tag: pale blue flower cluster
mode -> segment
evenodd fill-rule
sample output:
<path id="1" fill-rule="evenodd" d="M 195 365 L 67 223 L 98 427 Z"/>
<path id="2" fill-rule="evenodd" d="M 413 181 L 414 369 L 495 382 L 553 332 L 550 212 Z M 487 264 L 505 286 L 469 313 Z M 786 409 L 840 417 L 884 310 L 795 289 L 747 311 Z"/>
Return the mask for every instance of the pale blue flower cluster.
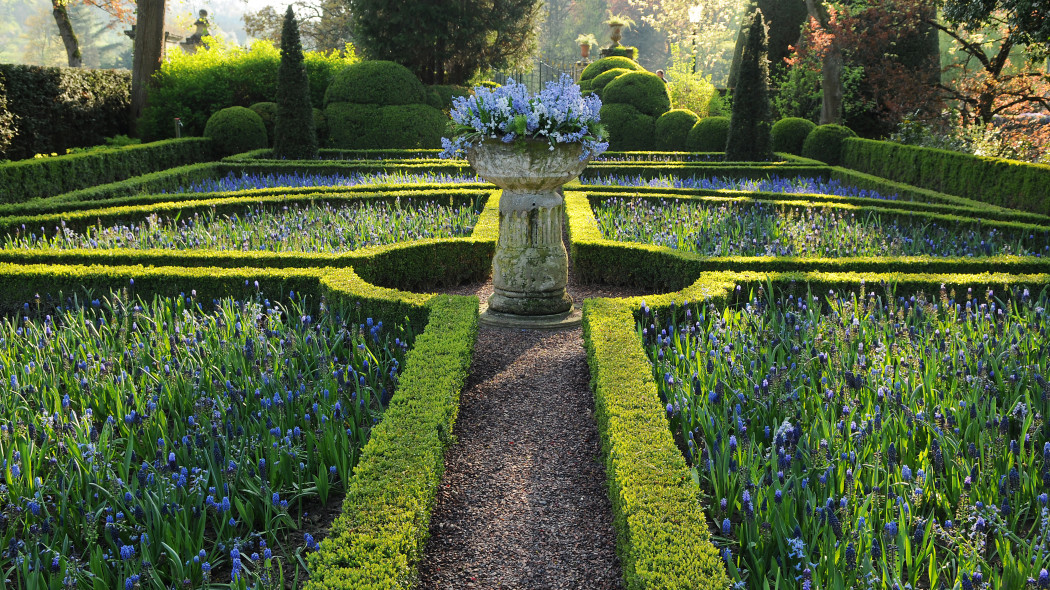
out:
<path id="1" fill-rule="evenodd" d="M 558 143 L 581 143 L 583 147 L 582 159 L 603 153 L 608 147 L 605 130 L 600 123 L 601 100 L 592 94 L 585 98 L 570 76 L 563 74 L 558 82 L 548 82 L 545 89 L 536 95 L 532 95 L 524 84 L 509 80 L 507 84 L 497 88 L 474 87 L 474 95 L 455 98 L 451 115 L 453 126 L 453 138 L 442 138 L 442 158 L 464 157 L 467 149 L 487 139 L 498 139 L 509 144 L 517 139 L 548 139 L 551 151 Z"/>

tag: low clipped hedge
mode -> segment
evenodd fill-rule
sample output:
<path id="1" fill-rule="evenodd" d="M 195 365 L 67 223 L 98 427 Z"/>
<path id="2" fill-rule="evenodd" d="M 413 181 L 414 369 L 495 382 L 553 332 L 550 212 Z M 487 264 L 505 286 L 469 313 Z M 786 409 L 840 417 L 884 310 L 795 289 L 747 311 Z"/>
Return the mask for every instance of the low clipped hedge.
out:
<path id="1" fill-rule="evenodd" d="M 685 109 L 674 109 L 663 114 L 655 121 L 655 146 L 657 150 L 676 150 L 685 148 L 690 132 L 700 118 L 692 111 Z"/>
<path id="2" fill-rule="evenodd" d="M 622 74 L 616 77 L 604 87 L 601 94 L 602 102 L 606 104 L 624 104 L 631 105 L 641 113 L 655 118 L 670 110 L 671 106 L 670 96 L 666 83 L 654 74 L 644 71 L 636 71 Z"/>
<path id="3" fill-rule="evenodd" d="M 800 155 L 806 138 L 817 125 L 807 119 L 796 117 L 788 117 L 775 122 L 770 130 L 773 152 L 783 152 Z"/>
<path id="4" fill-rule="evenodd" d="M 600 74 L 606 71 L 617 68 L 633 71 L 643 71 L 644 69 L 635 61 L 626 57 L 615 56 L 600 59 L 590 64 L 581 72 L 580 79 L 581 82 L 590 81 Z"/>
<path id="5" fill-rule="evenodd" d="M 728 138 L 730 118 L 721 116 L 699 119 L 689 133 L 687 137 L 686 146 L 689 151 L 706 152 L 724 152 Z"/>
<path id="6" fill-rule="evenodd" d="M 117 181 L 171 167 L 206 161 L 212 158 L 212 142 L 205 138 L 184 138 L 121 147 L 101 148 L 81 153 L 0 164 L 0 203 L 15 203 L 37 198 L 43 198 L 79 189 Z"/>
<path id="7" fill-rule="evenodd" d="M 835 124 L 827 124 L 818 126 L 809 133 L 803 143 L 801 156 L 824 162 L 830 165 L 838 165 L 841 160 L 844 140 L 856 137 L 856 133 L 847 127 Z"/>
<path id="8" fill-rule="evenodd" d="M 600 110 L 601 121 L 609 132 L 609 143 L 611 148 L 615 150 L 629 151 L 650 150 L 654 148 L 655 138 L 655 118 L 639 111 L 634 107 L 628 104 L 614 103 L 605 103 Z"/>
<path id="9" fill-rule="evenodd" d="M 717 550 L 710 541 L 708 525 L 682 453 L 675 445 L 641 340 L 637 334 L 632 309 L 625 300 L 589 299 L 584 303 L 583 328 L 595 399 L 595 415 L 600 437 L 625 588 L 632 590 L 653 589 L 682 590 L 702 588 L 726 588 L 730 584 Z"/>
<path id="10" fill-rule="evenodd" d="M 1050 166 L 973 155 L 957 152 L 855 138 L 843 139 L 841 161 L 844 166 L 866 173 L 936 191 L 976 200 L 999 206 L 1022 210 L 1050 216 Z"/>

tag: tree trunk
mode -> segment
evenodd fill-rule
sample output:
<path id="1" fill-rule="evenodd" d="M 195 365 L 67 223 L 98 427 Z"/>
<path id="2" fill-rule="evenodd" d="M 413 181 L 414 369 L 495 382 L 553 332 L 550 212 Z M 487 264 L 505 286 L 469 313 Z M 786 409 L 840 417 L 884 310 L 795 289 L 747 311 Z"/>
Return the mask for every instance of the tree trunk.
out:
<path id="1" fill-rule="evenodd" d="M 139 0 L 135 30 L 132 75 L 132 87 L 130 113 L 131 127 L 133 131 L 146 105 L 147 89 L 152 83 L 152 77 L 160 68 L 163 53 L 164 31 L 165 0 Z"/>
<path id="2" fill-rule="evenodd" d="M 68 14 L 65 0 L 52 0 L 53 13 L 59 32 L 67 53 L 68 66 L 72 68 L 78 68 L 82 66 L 82 56 L 79 47 L 78 40 L 73 30 L 72 24 Z"/>
<path id="3" fill-rule="evenodd" d="M 842 78 L 843 64 L 843 56 L 838 40 L 833 38 L 827 51 L 822 60 L 822 106 L 820 124 L 826 124 L 831 123 L 840 124 L 842 120 L 844 91 Z M 829 15 L 821 0 L 806 0 L 807 12 L 829 35 L 833 35 L 828 29 L 830 22 Z"/>

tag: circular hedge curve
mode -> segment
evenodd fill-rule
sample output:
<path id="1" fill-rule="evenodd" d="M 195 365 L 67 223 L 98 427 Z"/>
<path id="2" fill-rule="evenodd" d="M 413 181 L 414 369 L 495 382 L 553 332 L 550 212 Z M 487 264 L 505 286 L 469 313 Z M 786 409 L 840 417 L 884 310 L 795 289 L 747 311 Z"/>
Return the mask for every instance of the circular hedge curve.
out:
<path id="1" fill-rule="evenodd" d="M 632 60 L 625 57 L 606 57 L 598 60 L 587 66 L 581 74 L 581 81 L 589 81 L 607 70 L 619 68 L 635 71 L 643 71 L 644 69 L 637 63 Z"/>
<path id="2" fill-rule="evenodd" d="M 686 149 L 687 140 L 690 132 L 700 118 L 692 111 L 685 109 L 675 109 L 667 112 L 655 120 L 655 149 L 663 151 L 681 151 Z"/>
<path id="3" fill-rule="evenodd" d="M 613 149 L 620 151 L 648 151 L 654 148 L 654 131 L 655 121 L 654 117 L 642 113 L 629 104 L 609 103 L 602 106 L 600 112 L 601 121 L 609 132 L 609 141 Z"/>
<path id="4" fill-rule="evenodd" d="M 700 152 L 724 152 L 728 138 L 728 134 L 730 121 L 729 117 L 719 116 L 717 117 L 707 117 L 699 120 L 690 131 L 687 138 L 686 145 L 689 151 Z"/>
<path id="5" fill-rule="evenodd" d="M 335 75 L 325 94 L 325 104 L 341 102 L 356 104 L 367 104 L 384 106 L 427 103 L 427 95 L 424 85 L 408 68 L 394 62 L 378 60 L 379 61 L 363 61 L 346 67 Z"/>
<path id="6" fill-rule="evenodd" d="M 262 118 L 254 111 L 245 107 L 235 106 L 219 110 L 210 117 L 205 125 L 204 136 L 212 139 L 214 150 L 222 157 L 259 149 L 267 148 L 267 132 Z"/>
<path id="7" fill-rule="evenodd" d="M 847 127 L 835 124 L 827 124 L 818 126 L 810 132 L 803 144 L 801 156 L 821 161 L 831 165 L 839 165 L 841 158 L 842 143 L 844 139 L 858 136 L 855 132 Z"/>
<path id="8" fill-rule="evenodd" d="M 771 128 L 771 134 L 772 148 L 774 152 L 782 152 L 797 155 L 801 154 L 804 141 L 811 131 L 817 127 L 815 123 L 807 119 L 796 117 L 789 117 L 777 121 Z"/>
<path id="9" fill-rule="evenodd" d="M 645 71 L 625 73 L 617 77 L 604 88 L 601 97 L 604 103 L 613 103 L 628 104 L 633 106 L 642 113 L 654 117 L 658 117 L 670 109 L 671 102 L 666 83 L 656 75 Z"/>

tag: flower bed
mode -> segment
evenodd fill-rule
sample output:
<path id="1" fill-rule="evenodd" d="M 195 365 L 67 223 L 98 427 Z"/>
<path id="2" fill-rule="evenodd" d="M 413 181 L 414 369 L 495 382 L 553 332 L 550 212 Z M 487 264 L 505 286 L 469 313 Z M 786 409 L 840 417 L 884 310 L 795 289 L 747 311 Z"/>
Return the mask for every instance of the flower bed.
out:
<path id="1" fill-rule="evenodd" d="M 619 198 L 602 199 L 595 204 L 595 215 L 603 237 L 607 239 L 638 242 L 693 252 L 705 256 L 781 256 L 804 257 L 911 256 L 919 255 L 965 257 L 1002 255 L 1043 256 L 1050 254 L 1050 230 L 1044 227 L 1008 222 L 974 222 L 956 217 L 931 214 L 914 214 L 891 210 L 827 204 L 821 205 L 751 201 Z"/>
<path id="2" fill-rule="evenodd" d="M 896 200 L 896 193 L 881 193 L 877 191 L 853 187 L 836 180 L 828 180 L 812 177 L 782 177 L 774 175 L 762 178 L 739 178 L 722 176 L 704 177 L 682 176 L 661 176 L 654 178 L 647 178 L 639 176 L 605 175 L 597 174 L 597 170 L 580 178 L 580 183 L 584 185 L 603 186 L 612 186 L 630 188 L 636 187 L 741 191 L 792 194 L 822 194 L 843 197 L 865 198 L 884 200 Z"/>
<path id="3" fill-rule="evenodd" d="M 292 579 L 301 552 L 318 548 L 311 535 L 298 533 L 308 512 L 324 505 L 349 479 L 360 452 L 393 392 L 412 333 L 392 331 L 352 310 L 318 308 L 297 297 L 283 304 L 258 295 L 246 301 L 199 301 L 194 293 L 142 303 L 123 292 L 82 305 L 75 302 L 46 314 L 27 302 L 24 313 L 0 324 L 0 370 L 4 401 L 0 442 L 6 486 L 1 565 L 16 587 L 99 586 L 110 588 L 234 582 L 234 587 Z"/>
<path id="4" fill-rule="evenodd" d="M 672 304 L 655 312 L 642 304 L 636 333 L 644 342 L 675 441 L 688 459 L 708 509 L 713 537 L 731 576 L 749 589 L 777 583 L 786 588 L 930 587 L 1019 588 L 1045 578 L 1050 556 L 1045 549 L 1050 519 L 1046 491 L 1050 470 L 1050 444 L 1043 417 L 1050 410 L 1048 290 L 1033 293 L 1019 284 L 1000 292 L 955 287 L 882 295 L 863 289 L 815 294 L 777 282 L 774 294 L 759 286 L 737 291 L 739 304 Z"/>
<path id="5" fill-rule="evenodd" d="M 117 224 L 99 219 L 94 226 L 79 227 L 81 223 L 70 225 L 65 218 L 48 218 L 46 223 L 55 227 L 49 232 L 45 224 L 33 218 L 7 234 L 2 241 L 4 249 L 172 249 L 257 250 L 279 252 L 339 252 L 418 239 L 468 236 L 478 219 L 479 203 L 442 203 L 424 199 L 392 200 L 366 200 L 343 202 L 293 202 L 277 209 L 278 201 L 265 207 L 257 205 L 229 213 L 217 213 L 214 209 L 197 211 L 180 208 L 160 214 L 142 211 L 143 221 Z"/>
<path id="6" fill-rule="evenodd" d="M 337 187 L 346 187 L 368 185 L 398 185 L 479 183 L 483 181 L 475 175 L 438 173 L 374 172 L 349 172 L 345 174 L 316 174 L 294 171 L 288 173 L 268 174 L 263 173 L 237 174 L 231 171 L 225 177 L 204 179 L 176 188 L 169 192 L 178 193 L 202 193 L 223 192 L 270 188 Z"/>

